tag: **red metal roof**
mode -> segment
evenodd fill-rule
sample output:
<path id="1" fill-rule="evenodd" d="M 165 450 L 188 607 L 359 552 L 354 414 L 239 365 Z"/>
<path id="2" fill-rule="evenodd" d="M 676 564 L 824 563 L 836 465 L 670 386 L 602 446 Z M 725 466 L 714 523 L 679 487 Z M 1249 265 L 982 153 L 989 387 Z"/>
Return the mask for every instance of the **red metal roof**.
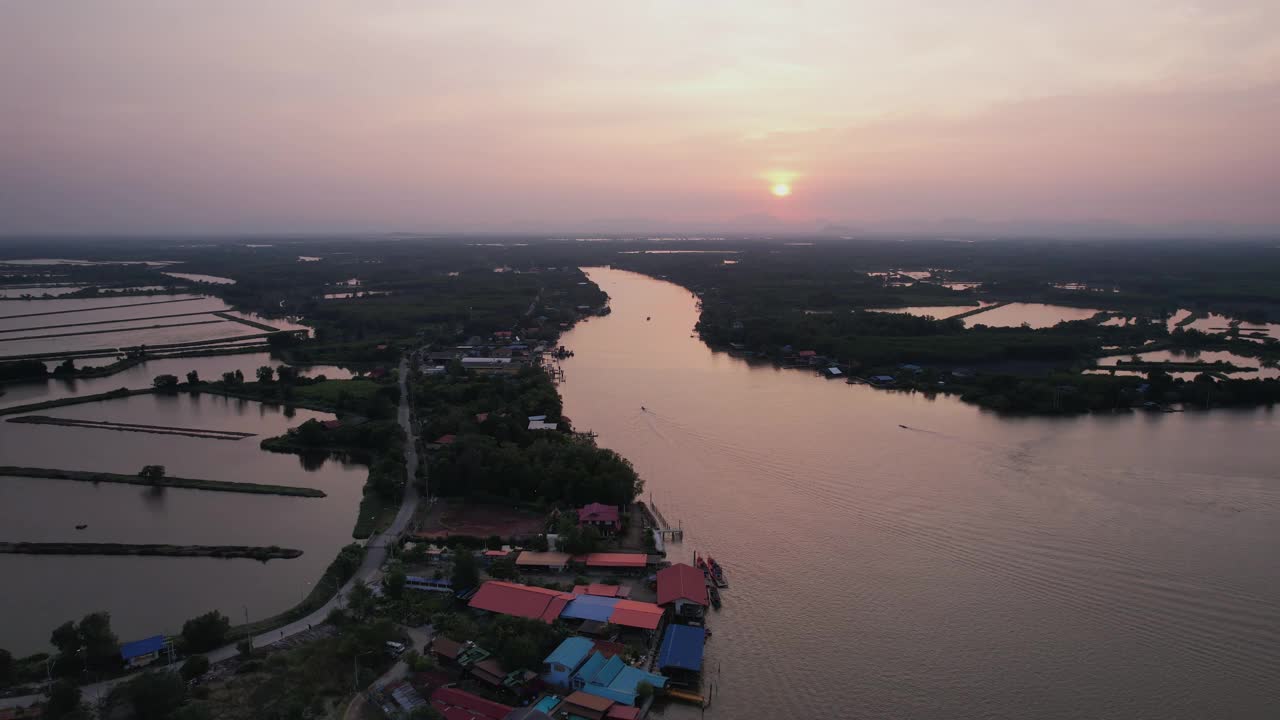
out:
<path id="1" fill-rule="evenodd" d="M 604 712 L 613 704 L 612 700 L 580 691 L 576 691 L 565 698 L 565 702 L 583 707 L 587 709 L 599 712 Z"/>
<path id="2" fill-rule="evenodd" d="M 688 564 L 678 563 L 657 572 L 657 604 L 666 605 L 682 599 L 705 606 L 709 605 L 704 573 Z"/>
<path id="3" fill-rule="evenodd" d="M 578 510 L 579 522 L 607 522 L 618 523 L 620 518 L 618 506 L 593 503 L 583 507 Z"/>
<path id="4" fill-rule="evenodd" d="M 585 558 L 585 564 L 590 567 L 608 567 L 641 568 L 646 566 L 648 559 L 647 554 L 633 553 L 590 553 Z"/>
<path id="5" fill-rule="evenodd" d="M 435 440 L 435 443 L 443 445 L 452 444 L 456 439 L 456 435 L 452 434 L 445 434 Z"/>
<path id="6" fill-rule="evenodd" d="M 620 703 L 615 703 L 608 711 L 605 717 L 609 720 L 635 720 L 639 718 L 640 708 L 633 707 L 624 705 Z"/>
<path id="7" fill-rule="evenodd" d="M 514 708 L 495 702 L 456 688 L 440 688 L 431 694 L 431 703 L 450 720 L 503 720 Z"/>
<path id="8" fill-rule="evenodd" d="M 798 357 L 812 357 L 816 356 L 816 351 L 810 350 L 803 350 L 798 352 Z"/>
<path id="9" fill-rule="evenodd" d="M 588 595 L 604 597 L 625 597 L 622 586 L 596 583 L 586 585 L 578 585 L 574 587 L 573 593 L 576 595 Z"/>
<path id="10" fill-rule="evenodd" d="M 628 600 L 618 600 L 608 621 L 614 624 L 650 630 L 657 630 L 664 612 L 663 608 L 651 603 Z"/>
<path id="11" fill-rule="evenodd" d="M 574 595 L 567 593 L 502 581 L 486 581 L 468 604 L 478 609 L 526 618 L 539 619 L 548 623 L 554 622 Z"/>

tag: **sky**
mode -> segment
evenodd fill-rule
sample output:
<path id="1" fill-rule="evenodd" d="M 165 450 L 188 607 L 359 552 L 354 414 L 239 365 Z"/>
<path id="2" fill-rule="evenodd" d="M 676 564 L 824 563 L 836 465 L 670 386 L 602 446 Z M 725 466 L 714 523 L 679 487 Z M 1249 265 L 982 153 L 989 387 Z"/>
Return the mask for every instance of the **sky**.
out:
<path id="1" fill-rule="evenodd" d="M 1162 232 L 1247 233 L 1280 231 L 1280 0 L 1078 0 L 1069 3 L 1020 0 L 655 1 L 299 0 L 0 0 L 0 234 L 44 233 L 465 232 L 901 232 L 1117 234 Z"/>

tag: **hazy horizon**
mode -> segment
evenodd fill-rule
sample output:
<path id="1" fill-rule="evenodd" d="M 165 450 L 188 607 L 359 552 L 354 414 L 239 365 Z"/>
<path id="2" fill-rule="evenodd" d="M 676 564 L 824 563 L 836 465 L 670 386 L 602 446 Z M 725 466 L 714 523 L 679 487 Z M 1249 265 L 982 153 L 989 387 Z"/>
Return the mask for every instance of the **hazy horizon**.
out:
<path id="1" fill-rule="evenodd" d="M 469 3 L 137 2 L 0 4 L 0 236 L 113 234 L 472 233 L 904 234 L 1112 236 L 1276 234 L 1280 224 L 1280 2 L 1083 2 L 1059 7 L 995 0 L 943 7 L 882 1 L 612 5 L 569 1 L 494 7 Z"/>

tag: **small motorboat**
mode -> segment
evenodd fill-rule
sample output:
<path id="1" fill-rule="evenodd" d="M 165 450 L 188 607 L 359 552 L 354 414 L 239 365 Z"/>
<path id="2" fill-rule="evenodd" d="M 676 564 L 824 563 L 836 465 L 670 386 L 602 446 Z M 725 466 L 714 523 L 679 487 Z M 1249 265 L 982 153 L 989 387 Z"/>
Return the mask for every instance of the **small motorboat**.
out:
<path id="1" fill-rule="evenodd" d="M 902 424 L 899 424 L 899 427 L 903 429 L 911 429 L 907 426 Z"/>
<path id="2" fill-rule="evenodd" d="M 646 319 L 646 321 L 650 321 L 651 320 L 651 316 L 647 316 Z"/>
<path id="3" fill-rule="evenodd" d="M 86 524 L 79 524 L 75 525 L 75 530 L 83 530 L 87 528 L 89 526 Z"/>
<path id="4" fill-rule="evenodd" d="M 722 600 L 718 588 L 713 584 L 708 584 L 707 589 L 709 599 L 712 607 L 718 611 L 722 605 Z"/>

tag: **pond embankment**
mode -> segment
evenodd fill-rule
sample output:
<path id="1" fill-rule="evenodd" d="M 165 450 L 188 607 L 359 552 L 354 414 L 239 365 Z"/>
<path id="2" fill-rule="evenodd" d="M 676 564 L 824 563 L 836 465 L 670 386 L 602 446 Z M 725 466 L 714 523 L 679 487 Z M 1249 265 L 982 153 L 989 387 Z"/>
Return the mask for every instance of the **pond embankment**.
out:
<path id="1" fill-rule="evenodd" d="M 186 478 L 166 476 L 158 479 L 148 479 L 133 475 L 32 467 L 0 466 L 0 475 L 48 479 L 55 479 L 97 483 L 101 482 L 138 485 L 152 487 L 167 487 L 210 491 L 276 495 L 318 498 L 327 496 L 322 490 L 307 487 Z"/>
<path id="2" fill-rule="evenodd" d="M 274 546 L 200 545 L 138 544 L 106 543 L 52 543 L 0 542 L 0 554 L 150 556 L 179 557 L 248 558 L 265 562 L 274 559 L 291 559 L 299 557 L 303 554 L 302 550 Z"/>

